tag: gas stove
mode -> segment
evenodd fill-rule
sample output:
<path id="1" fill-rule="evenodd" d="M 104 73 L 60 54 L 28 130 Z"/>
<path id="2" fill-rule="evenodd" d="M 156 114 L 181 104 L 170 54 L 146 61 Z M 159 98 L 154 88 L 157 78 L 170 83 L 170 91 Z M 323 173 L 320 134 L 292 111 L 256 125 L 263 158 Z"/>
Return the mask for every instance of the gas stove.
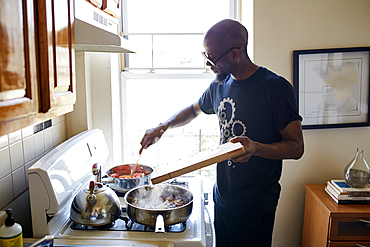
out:
<path id="1" fill-rule="evenodd" d="M 121 215 L 116 221 L 106 225 L 98 226 L 89 226 L 81 225 L 73 222 L 70 226 L 72 230 L 81 230 L 104 231 L 125 231 L 148 232 L 155 232 L 155 228 L 144 225 L 133 221 L 128 217 L 126 209 L 126 203 L 124 200 L 124 193 L 119 192 L 115 191 L 118 196 L 120 200 L 120 204 L 122 205 L 121 211 Z M 186 221 L 176 224 L 170 225 L 165 227 L 165 232 L 170 233 L 178 233 L 186 231 Z M 189 182 L 183 180 L 189 180 L 189 177 L 182 177 L 180 182 L 177 178 L 165 183 L 173 185 L 183 186 L 184 188 L 189 189 Z"/>
<path id="2" fill-rule="evenodd" d="M 193 194 L 193 208 L 190 217 L 184 222 L 167 227 L 165 233 L 155 233 L 154 229 L 131 221 L 125 212 L 126 206 L 123 198 L 124 194 L 118 194 L 121 202 L 122 212 L 120 218 L 111 224 L 103 227 L 95 227 L 78 225 L 72 222 L 69 218 L 70 207 L 73 199 L 80 190 L 88 186 L 89 181 L 94 180 L 90 169 L 94 163 L 103 164 L 109 155 L 104 136 L 101 130 L 96 129 L 86 131 L 66 141 L 43 157 L 28 170 L 33 231 L 34 238 L 40 238 L 46 235 L 54 235 L 54 244 L 69 245 L 95 245 L 118 246 L 158 246 L 195 247 L 206 246 L 207 236 L 205 224 L 205 217 L 202 179 L 198 176 L 182 176 L 164 183 L 174 183 L 188 188 Z"/>

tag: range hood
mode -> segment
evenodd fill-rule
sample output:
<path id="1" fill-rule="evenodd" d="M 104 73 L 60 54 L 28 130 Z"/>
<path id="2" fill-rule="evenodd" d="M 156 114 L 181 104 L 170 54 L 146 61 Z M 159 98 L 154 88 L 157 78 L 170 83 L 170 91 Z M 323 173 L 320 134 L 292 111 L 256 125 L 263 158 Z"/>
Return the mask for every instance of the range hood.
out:
<path id="1" fill-rule="evenodd" d="M 118 35 L 118 23 L 119 19 L 112 16 L 106 13 L 85 0 L 75 0 L 74 38 L 74 45 L 75 51 L 98 52 L 121 53 L 134 53 L 130 45 L 129 41 Z"/>

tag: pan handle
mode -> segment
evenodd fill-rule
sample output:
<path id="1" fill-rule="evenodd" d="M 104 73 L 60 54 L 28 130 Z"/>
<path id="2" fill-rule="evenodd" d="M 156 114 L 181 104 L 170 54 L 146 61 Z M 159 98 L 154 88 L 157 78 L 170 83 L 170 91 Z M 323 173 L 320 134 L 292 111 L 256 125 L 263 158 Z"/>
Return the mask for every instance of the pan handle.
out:
<path id="1" fill-rule="evenodd" d="M 164 223 L 164 219 L 162 215 L 160 214 L 158 214 L 156 219 L 155 232 L 158 233 L 164 233 L 165 231 Z"/>
<path id="2" fill-rule="evenodd" d="M 107 176 L 109 175 L 104 175 L 101 180 L 102 183 L 105 184 L 114 183 L 114 178 Z"/>

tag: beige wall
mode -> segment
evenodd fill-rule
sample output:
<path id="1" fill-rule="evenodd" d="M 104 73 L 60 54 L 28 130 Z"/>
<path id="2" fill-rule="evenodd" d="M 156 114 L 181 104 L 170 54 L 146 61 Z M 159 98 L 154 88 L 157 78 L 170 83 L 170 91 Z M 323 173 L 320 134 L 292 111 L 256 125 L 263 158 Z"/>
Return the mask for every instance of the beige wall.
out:
<path id="1" fill-rule="evenodd" d="M 276 73 L 283 76 L 293 83 L 293 61 L 292 54 L 293 50 L 365 46 L 370 46 L 370 0 L 312 0 L 308 1 L 304 0 L 259 0 L 254 2 L 254 62 L 270 69 Z M 304 207 L 305 183 L 324 183 L 331 178 L 341 178 L 345 166 L 354 156 L 357 147 L 365 151 L 365 157 L 370 162 L 370 128 L 365 126 L 360 128 L 350 128 L 315 130 L 304 130 L 305 146 L 305 155 L 298 161 L 285 161 L 281 182 L 282 186 L 282 192 L 277 213 L 273 241 L 273 247 L 296 247 L 301 245 L 301 241 Z"/>

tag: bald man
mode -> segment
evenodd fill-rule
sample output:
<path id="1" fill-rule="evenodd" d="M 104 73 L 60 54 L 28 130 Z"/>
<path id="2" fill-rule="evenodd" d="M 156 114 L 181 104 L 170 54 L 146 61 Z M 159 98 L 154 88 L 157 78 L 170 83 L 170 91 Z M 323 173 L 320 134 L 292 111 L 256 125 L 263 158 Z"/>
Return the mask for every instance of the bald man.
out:
<path id="1" fill-rule="evenodd" d="M 185 125 L 202 113 L 218 115 L 220 130 L 220 143 L 233 142 L 241 142 L 246 152 L 242 155 L 217 164 L 217 176 L 213 194 L 215 206 L 214 222 L 216 234 L 216 246 L 220 247 L 237 246 L 271 246 L 275 214 L 281 188 L 279 182 L 281 175 L 283 159 L 298 159 L 303 155 L 304 145 L 301 124 L 302 119 L 298 112 L 292 86 L 288 81 L 265 68 L 252 63 L 247 53 L 248 33 L 245 27 L 240 23 L 234 20 L 226 19 L 217 23 L 209 29 L 205 35 L 203 44 L 205 49 L 203 55 L 216 77 L 197 102 L 181 110 L 165 122 L 154 128 L 147 130 L 141 142 L 140 153 L 151 145 L 158 141 L 166 130 Z"/>

